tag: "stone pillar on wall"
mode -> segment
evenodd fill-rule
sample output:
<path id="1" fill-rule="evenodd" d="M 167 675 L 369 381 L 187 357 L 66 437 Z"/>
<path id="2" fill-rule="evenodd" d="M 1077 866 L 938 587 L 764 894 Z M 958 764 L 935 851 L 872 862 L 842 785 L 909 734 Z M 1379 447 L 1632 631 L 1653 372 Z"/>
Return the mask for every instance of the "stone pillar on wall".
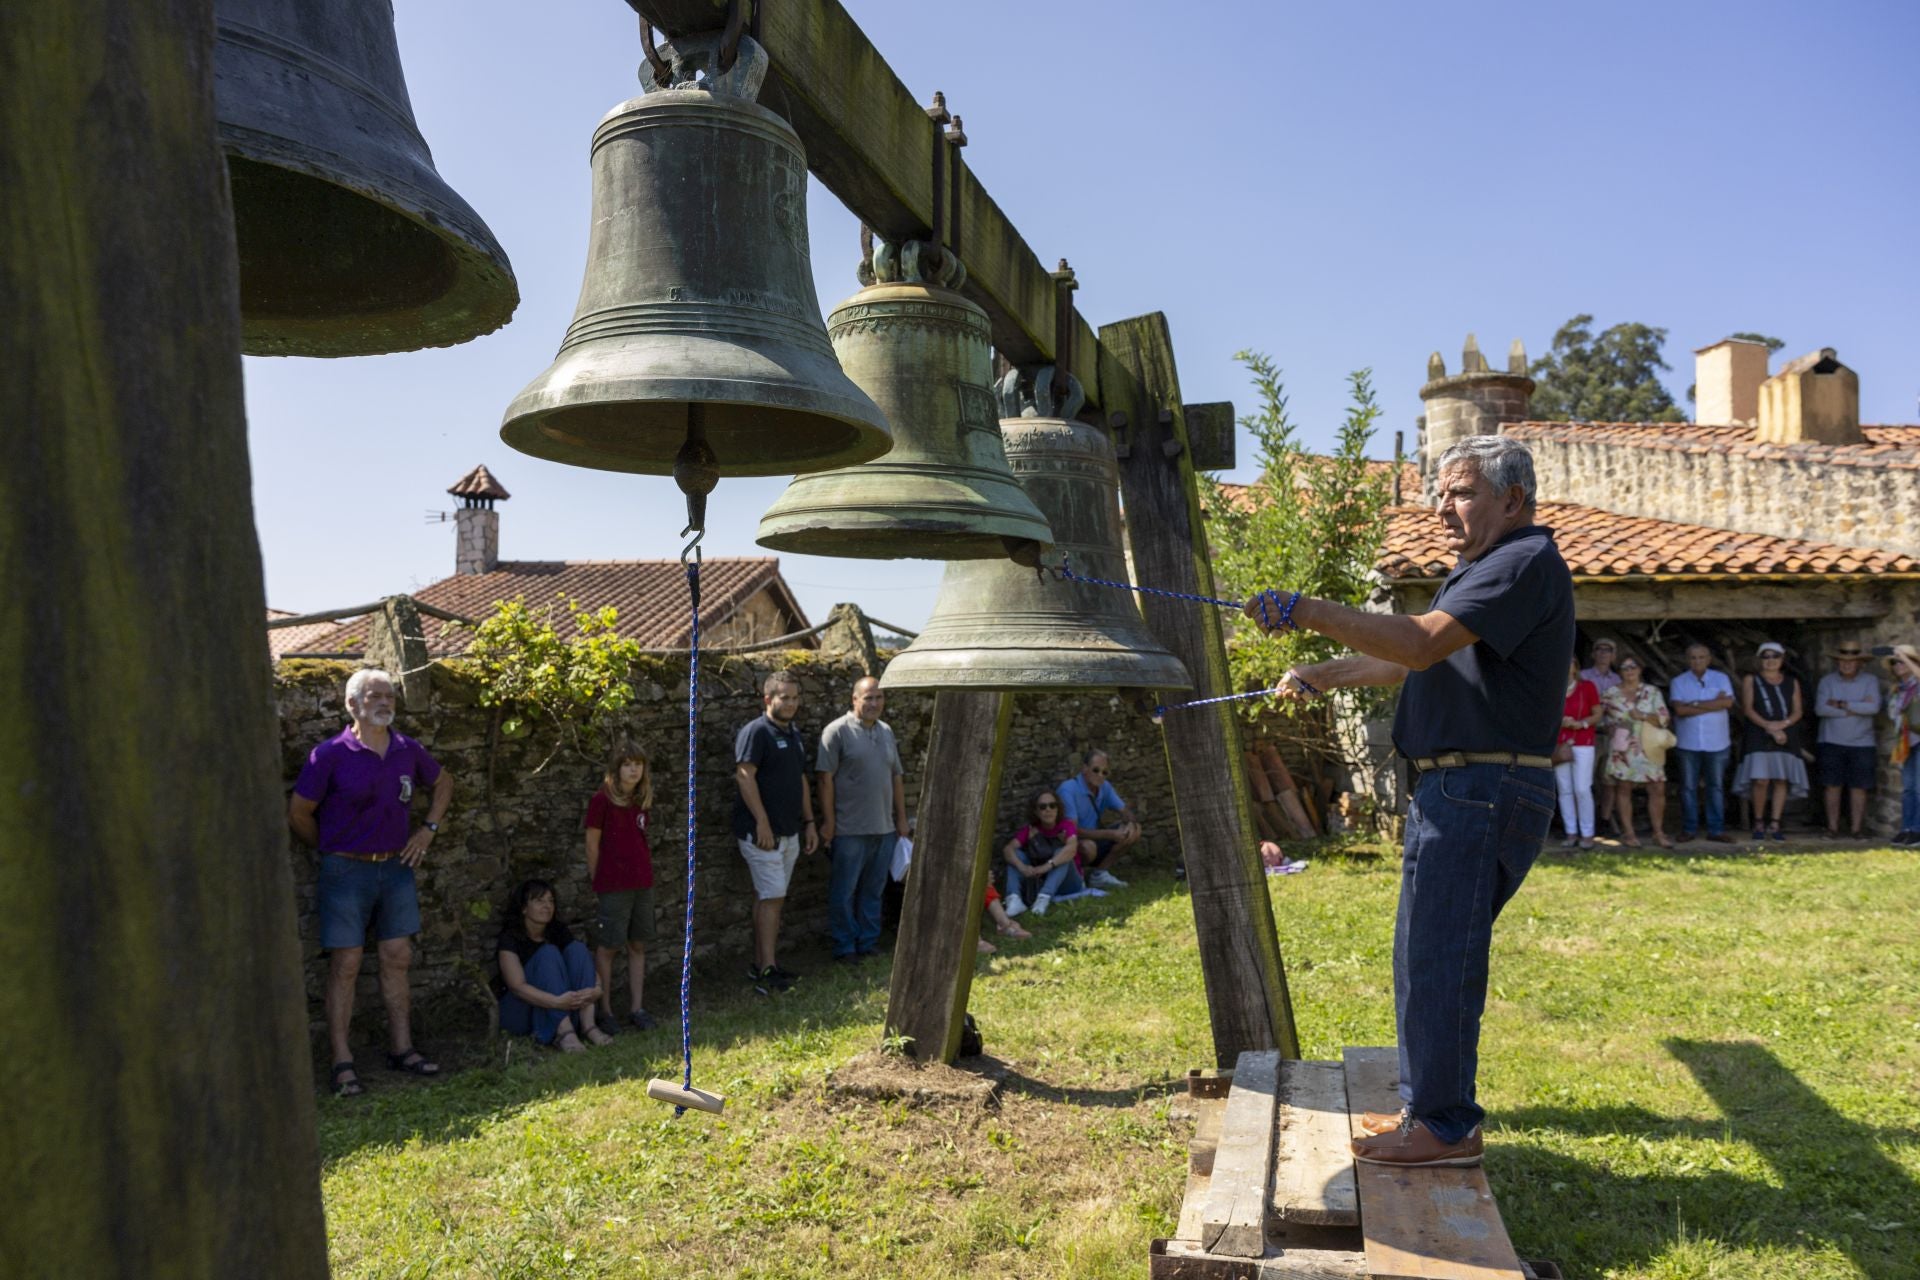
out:
<path id="1" fill-rule="evenodd" d="M 1423 499 L 1431 503 L 1437 496 L 1437 460 L 1450 446 L 1469 435 L 1497 434 L 1504 423 L 1526 421 L 1534 382 L 1526 375 L 1527 357 L 1519 339 L 1512 343 L 1505 372 L 1493 371 L 1478 347 L 1476 338 L 1469 333 L 1463 350 L 1461 372 L 1449 377 L 1442 357 L 1437 351 L 1429 357 L 1428 380 L 1419 391 L 1426 408 L 1421 463 Z"/>
<path id="2" fill-rule="evenodd" d="M 368 631 L 365 653 L 368 666 L 385 670 L 392 676 L 395 689 L 404 708 L 417 715 L 426 709 L 430 686 L 428 667 L 431 661 L 424 636 L 421 616 L 412 598 L 404 594 L 384 598 L 379 609 L 368 616 Z"/>
<path id="3" fill-rule="evenodd" d="M 878 676 L 881 665 L 870 624 L 857 605 L 843 602 L 835 604 L 829 614 L 827 629 L 821 633 L 818 644 L 822 656 L 855 661 L 864 674 Z"/>

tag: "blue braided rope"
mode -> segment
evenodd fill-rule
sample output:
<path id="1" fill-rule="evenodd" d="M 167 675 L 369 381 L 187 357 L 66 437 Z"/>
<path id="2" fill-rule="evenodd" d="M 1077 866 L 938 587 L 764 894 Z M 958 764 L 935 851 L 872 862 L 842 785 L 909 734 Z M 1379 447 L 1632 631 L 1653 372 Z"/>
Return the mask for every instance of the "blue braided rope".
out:
<path id="1" fill-rule="evenodd" d="M 698 741 L 700 592 L 699 583 L 699 556 L 697 548 L 694 558 L 685 564 L 691 603 L 690 669 L 688 707 L 687 832 L 686 897 L 680 991 L 683 1068 L 683 1086 L 690 1090 L 692 1085 L 690 994 L 695 905 Z M 675 1105 L 675 1117 L 684 1115 L 686 1107 Z"/>
<path id="2" fill-rule="evenodd" d="M 1155 707 L 1152 718 L 1158 723 L 1170 711 L 1232 701 L 1271 696 L 1279 691 L 1277 687 L 1212 697 L 1171 704 L 1163 704 Z M 1321 691 L 1296 675 L 1294 681 L 1311 696 L 1321 696 Z"/>
<path id="3" fill-rule="evenodd" d="M 1240 611 L 1244 606 L 1244 602 L 1234 601 L 1158 588 L 1139 586 L 1121 581 L 1109 580 L 1082 575 L 1072 570 L 1067 559 L 1063 557 L 1061 565 L 1053 571 L 1061 577 L 1079 582 L 1116 588 L 1144 594 L 1214 605 Z"/>

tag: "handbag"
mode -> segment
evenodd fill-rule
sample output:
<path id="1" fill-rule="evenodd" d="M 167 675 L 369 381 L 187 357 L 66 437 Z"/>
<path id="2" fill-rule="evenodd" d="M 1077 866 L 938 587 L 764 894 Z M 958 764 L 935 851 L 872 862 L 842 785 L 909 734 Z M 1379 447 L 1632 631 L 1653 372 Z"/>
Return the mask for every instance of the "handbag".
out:
<path id="1" fill-rule="evenodd" d="M 1557 765 L 1573 762 L 1573 746 L 1571 742 L 1561 741 L 1555 745 L 1550 758 L 1553 764 Z"/>

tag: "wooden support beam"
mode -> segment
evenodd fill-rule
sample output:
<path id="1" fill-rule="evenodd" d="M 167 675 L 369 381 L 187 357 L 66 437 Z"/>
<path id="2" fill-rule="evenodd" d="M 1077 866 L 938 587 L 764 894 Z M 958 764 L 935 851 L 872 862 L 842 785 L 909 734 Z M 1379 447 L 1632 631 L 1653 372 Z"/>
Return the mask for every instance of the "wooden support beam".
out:
<path id="1" fill-rule="evenodd" d="M 0 1194 L 0 1272 L 13 1276 L 326 1277 L 313 1081 L 267 651 L 242 389 L 238 272 L 227 174 L 213 118 L 213 0 L 65 0 L 8 7 L 0 31 L 0 406 L 9 444 L 0 473 L 0 575 L 9 597 L 0 625 L 0 891 L 8 916 L 0 931 L 0 1012 L 9 1060 Z"/>
<path id="2" fill-rule="evenodd" d="M 1168 715 L 1164 735 L 1200 950 L 1217 1065 L 1230 1066 L 1246 1050 L 1277 1048 L 1289 1058 L 1300 1054 L 1263 866 L 1239 731 L 1230 703 Z M 1101 379 L 1115 393 L 1106 408 L 1127 413 L 1119 465 L 1133 569 L 1140 583 L 1191 594 L 1216 594 L 1165 315 L 1154 313 L 1101 328 Z M 1193 699 L 1229 693 L 1221 609 L 1150 596 L 1143 598 L 1144 618 L 1158 640 L 1184 663 L 1195 682 Z"/>
<path id="3" fill-rule="evenodd" d="M 908 90 L 838 0 L 783 0 L 763 7 L 759 38 L 771 57 L 772 71 L 760 101 L 787 116 L 803 141 L 810 170 L 858 217 L 885 239 L 927 238 L 933 225 L 932 149 L 935 144 L 924 106 L 937 84 L 916 95 Z M 961 252 L 969 277 L 964 292 L 989 313 L 994 347 L 1014 364 L 1048 363 L 1062 347 L 1055 332 L 1055 286 L 1050 273 L 987 191 L 966 172 L 957 194 L 963 229 Z M 1098 387 L 1096 345 L 1091 327 L 1075 313 L 1072 368 L 1092 404 L 1105 403 Z M 642 0 L 641 6 L 670 32 L 706 11 L 688 0 Z M 855 246 L 847 245 L 848 293 L 854 292 Z M 696 19 L 702 29 L 715 25 L 711 14 Z M 1009 139 L 1005 146 L 1026 146 L 1031 139 Z"/>
<path id="4" fill-rule="evenodd" d="M 1280 1056 L 1276 1050 L 1260 1050 L 1239 1055 L 1211 1162 L 1209 1190 L 1200 1216 L 1201 1242 L 1209 1252 L 1235 1257 L 1258 1258 L 1264 1253 L 1274 1147 Z"/>
<path id="5" fill-rule="evenodd" d="M 916 1058 L 951 1063 L 957 1055 L 976 956 L 988 874 L 995 814 L 1013 704 L 1012 696 L 1001 692 L 937 692 L 925 773 L 939 785 L 923 785 L 917 820 L 918 837 L 908 877 L 894 961 L 886 1022 L 888 1033 L 910 1037 L 907 1053 Z"/>
<path id="6" fill-rule="evenodd" d="M 1341 1062 L 1288 1060 L 1282 1063 L 1272 1186 L 1273 1215 L 1278 1223 L 1320 1226 L 1354 1226 L 1360 1221 L 1349 1143 L 1351 1139 L 1345 1073 Z"/>

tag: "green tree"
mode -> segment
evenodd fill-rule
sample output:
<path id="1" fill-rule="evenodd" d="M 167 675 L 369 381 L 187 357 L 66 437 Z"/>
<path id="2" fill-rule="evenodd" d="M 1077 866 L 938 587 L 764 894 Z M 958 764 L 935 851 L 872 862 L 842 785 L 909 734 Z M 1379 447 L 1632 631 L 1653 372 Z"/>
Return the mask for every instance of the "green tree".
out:
<path id="1" fill-rule="evenodd" d="M 628 677 L 641 652 L 637 643 L 616 634 L 617 610 L 611 606 L 589 611 L 562 593 L 542 609 L 529 608 L 522 597 L 496 603 L 495 612 L 471 629 L 475 636 L 460 659 L 479 678 L 479 702 L 501 714 L 500 731 L 509 738 L 523 735 L 539 720 L 556 730 L 555 747 L 533 772 L 543 769 L 562 745 L 570 745 L 588 757 L 599 753 L 601 730 L 608 718 L 628 705 L 636 693 Z"/>
<path id="2" fill-rule="evenodd" d="M 1653 422 L 1685 420 L 1657 375 L 1670 367 L 1661 355 L 1668 330 L 1631 322 L 1618 323 L 1595 336 L 1592 331 L 1593 316 L 1583 313 L 1572 318 L 1555 333 L 1550 353 L 1535 361 L 1529 371 L 1537 385 L 1531 401 L 1530 416 L 1542 421 Z"/>
<path id="3" fill-rule="evenodd" d="M 1259 410 L 1241 421 L 1254 435 L 1261 469 L 1258 479 L 1233 496 L 1211 477 L 1206 477 L 1210 532 L 1217 579 L 1224 590 L 1249 594 L 1265 588 L 1283 589 L 1356 606 L 1366 602 L 1385 531 L 1391 481 L 1386 469 L 1369 465 L 1365 453 L 1380 414 L 1368 369 L 1350 374 L 1351 402 L 1330 455 L 1307 453 L 1289 416 L 1281 374 L 1268 355 L 1243 350 L 1235 356 L 1253 375 Z M 1270 638 L 1237 614 L 1228 633 L 1229 667 L 1237 689 L 1272 688 L 1290 667 L 1332 657 L 1340 648 L 1322 636 L 1304 631 Z M 1262 704 L 1249 701 L 1244 709 L 1255 714 Z"/>

